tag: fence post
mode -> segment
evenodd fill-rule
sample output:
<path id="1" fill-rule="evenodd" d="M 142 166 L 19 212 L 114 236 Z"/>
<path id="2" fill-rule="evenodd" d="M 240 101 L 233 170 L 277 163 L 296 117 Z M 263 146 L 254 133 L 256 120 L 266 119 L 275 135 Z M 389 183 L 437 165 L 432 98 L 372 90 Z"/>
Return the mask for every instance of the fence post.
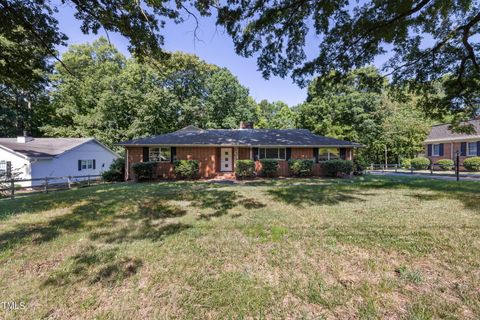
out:
<path id="1" fill-rule="evenodd" d="M 10 183 L 11 187 L 11 199 L 14 199 L 15 195 L 15 190 L 14 179 L 11 179 Z"/>
<path id="2" fill-rule="evenodd" d="M 45 177 L 45 181 L 44 190 L 45 193 L 48 193 L 48 177 Z"/>
<path id="3" fill-rule="evenodd" d="M 398 164 L 395 164 L 395 173 L 397 173 L 398 168 Z"/>
<path id="4" fill-rule="evenodd" d="M 433 164 L 434 163 L 430 164 L 430 172 L 432 176 L 433 174 Z"/>
<path id="5" fill-rule="evenodd" d="M 88 181 L 87 185 L 90 186 L 90 175 L 87 175 L 87 181 Z"/>
<path id="6" fill-rule="evenodd" d="M 410 169 L 412 175 L 413 173 L 413 166 L 410 166 Z"/>
<path id="7" fill-rule="evenodd" d="M 69 175 L 67 178 L 68 185 L 68 189 L 71 189 L 71 178 Z"/>
<path id="8" fill-rule="evenodd" d="M 459 181 L 460 175 L 460 154 L 458 150 L 456 152 L 456 180 Z"/>

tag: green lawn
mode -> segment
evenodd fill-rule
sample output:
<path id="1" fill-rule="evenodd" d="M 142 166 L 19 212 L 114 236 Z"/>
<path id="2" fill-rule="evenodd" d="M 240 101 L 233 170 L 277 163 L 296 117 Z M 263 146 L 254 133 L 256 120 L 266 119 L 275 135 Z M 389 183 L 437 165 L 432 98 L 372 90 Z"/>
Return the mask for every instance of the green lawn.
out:
<path id="1" fill-rule="evenodd" d="M 231 185 L 200 182 L 175 182 L 108 185 L 0 201 L 0 301 L 26 302 L 26 309 L 0 312 L 0 318 L 91 318 L 108 319 L 187 318 L 334 318 L 480 319 L 480 183 L 425 180 L 407 177 L 367 177 L 352 180 L 304 179 L 278 180 Z"/>

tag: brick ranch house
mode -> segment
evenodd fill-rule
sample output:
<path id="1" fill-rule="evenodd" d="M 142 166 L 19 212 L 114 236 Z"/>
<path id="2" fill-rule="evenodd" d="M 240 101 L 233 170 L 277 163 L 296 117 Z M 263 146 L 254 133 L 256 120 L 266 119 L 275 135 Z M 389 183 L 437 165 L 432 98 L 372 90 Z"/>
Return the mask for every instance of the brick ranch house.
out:
<path id="1" fill-rule="evenodd" d="M 460 165 L 463 166 L 463 162 L 466 158 L 480 156 L 480 119 L 469 120 L 467 124 L 471 124 L 475 130 L 474 134 L 453 133 L 449 128 L 450 124 L 445 124 L 433 126 L 427 138 L 424 143 L 425 147 L 425 152 L 431 163 L 436 164 L 441 159 L 451 159 L 455 161 L 456 153 L 458 150 L 460 154 Z"/>
<path id="2" fill-rule="evenodd" d="M 174 160 L 199 160 L 199 175 L 204 178 L 212 178 L 219 175 L 233 175 L 235 164 L 237 160 L 251 159 L 256 161 L 256 172 L 261 171 L 260 159 L 279 159 L 278 176 L 288 176 L 288 159 L 315 159 L 314 175 L 322 175 L 320 162 L 331 159 L 353 159 L 353 150 L 362 145 L 355 143 L 316 135 L 305 129 L 253 129 L 251 125 L 242 125 L 240 129 L 210 129 L 206 130 L 191 126 L 182 129 L 171 133 L 126 141 L 118 144 L 125 147 L 126 168 L 125 180 L 133 180 L 132 165 L 139 162 L 158 161 L 157 172 L 158 177 L 167 178 L 174 178 L 173 165 Z"/>

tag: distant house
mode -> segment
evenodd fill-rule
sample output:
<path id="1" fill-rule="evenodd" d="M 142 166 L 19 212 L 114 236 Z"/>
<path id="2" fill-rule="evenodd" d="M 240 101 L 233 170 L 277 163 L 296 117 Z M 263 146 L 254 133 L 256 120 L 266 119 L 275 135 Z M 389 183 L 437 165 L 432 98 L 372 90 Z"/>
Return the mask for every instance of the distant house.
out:
<path id="1" fill-rule="evenodd" d="M 472 134 L 453 133 L 449 128 L 450 124 L 445 124 L 433 126 L 427 138 L 424 143 L 425 145 L 425 152 L 432 163 L 436 163 L 441 159 L 450 159 L 455 160 L 457 150 L 460 156 L 460 165 L 463 165 L 463 162 L 466 158 L 480 156 L 480 119 L 474 119 L 467 122 L 472 125 L 476 132 Z"/>
<path id="2" fill-rule="evenodd" d="M 75 176 L 86 175 L 98 175 L 103 171 L 108 169 L 113 160 L 119 157 L 117 154 L 93 138 L 34 138 L 25 136 L 14 138 L 0 138 L 0 176 L 10 176 L 14 175 L 16 179 L 39 179 L 47 177 Z M 32 182 L 23 182 L 18 184 L 28 187 L 42 184 L 42 180 Z"/>
<path id="3" fill-rule="evenodd" d="M 173 164 L 174 160 L 190 159 L 199 161 L 200 177 L 209 178 L 219 175 L 233 174 L 237 160 L 247 159 L 256 160 L 256 170 L 261 171 L 260 159 L 279 159 L 278 175 L 283 176 L 288 176 L 288 159 L 311 159 L 315 161 L 314 174 L 321 175 L 321 162 L 332 159 L 353 159 L 353 149 L 361 146 L 360 144 L 316 135 L 305 129 L 287 129 L 283 130 L 269 129 L 253 129 L 253 124 L 241 124 L 240 129 L 211 129 L 205 130 L 192 126 L 170 133 L 122 142 L 118 144 L 126 148 L 126 180 L 133 179 L 132 165 L 140 162 L 157 161 L 157 176 L 167 178 L 173 177 Z"/>

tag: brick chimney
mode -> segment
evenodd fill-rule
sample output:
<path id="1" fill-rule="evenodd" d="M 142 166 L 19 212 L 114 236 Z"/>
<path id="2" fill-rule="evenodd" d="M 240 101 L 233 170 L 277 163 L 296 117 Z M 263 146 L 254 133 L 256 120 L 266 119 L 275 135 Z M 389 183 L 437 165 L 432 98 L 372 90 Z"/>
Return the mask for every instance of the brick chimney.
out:
<path id="1" fill-rule="evenodd" d="M 29 136 L 28 137 L 27 131 L 23 131 L 23 136 L 17 136 L 17 143 L 23 143 L 23 144 L 33 140 L 33 138 Z"/>
<path id="2" fill-rule="evenodd" d="M 240 124 L 240 129 L 253 129 L 254 127 L 254 123 L 252 122 L 247 122 L 241 121 Z"/>

